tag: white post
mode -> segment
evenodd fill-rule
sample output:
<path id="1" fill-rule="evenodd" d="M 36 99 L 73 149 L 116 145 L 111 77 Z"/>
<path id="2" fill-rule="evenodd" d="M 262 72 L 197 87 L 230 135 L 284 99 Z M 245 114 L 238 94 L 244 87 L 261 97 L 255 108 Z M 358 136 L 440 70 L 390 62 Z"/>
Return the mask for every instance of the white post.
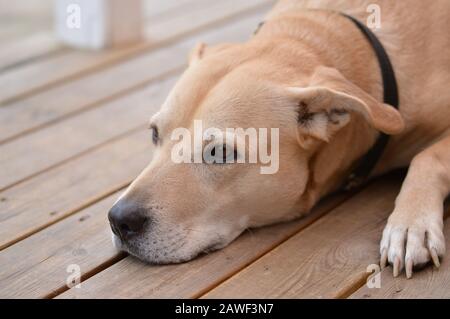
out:
<path id="1" fill-rule="evenodd" d="M 142 19 L 141 0 L 55 0 L 55 26 L 58 37 L 66 44 L 80 48 L 95 49 L 100 49 L 128 44 L 139 40 L 142 33 Z"/>

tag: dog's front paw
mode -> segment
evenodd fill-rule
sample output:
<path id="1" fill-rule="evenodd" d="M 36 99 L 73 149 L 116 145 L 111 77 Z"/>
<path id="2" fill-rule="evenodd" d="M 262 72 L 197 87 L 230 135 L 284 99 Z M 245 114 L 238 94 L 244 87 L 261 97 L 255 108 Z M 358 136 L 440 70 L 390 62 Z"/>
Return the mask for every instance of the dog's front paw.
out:
<path id="1" fill-rule="evenodd" d="M 388 261 L 393 267 L 393 274 L 396 278 L 401 270 L 405 268 L 407 278 L 411 278 L 414 267 L 419 268 L 425 265 L 432 260 L 436 267 L 440 266 L 439 258 L 443 256 L 445 252 L 445 241 L 443 233 L 443 226 L 442 219 L 437 219 L 430 218 L 430 215 L 424 214 L 420 217 L 412 219 L 410 215 L 394 212 L 389 219 L 387 224 L 383 232 L 380 248 L 381 259 L 380 264 L 383 269 Z"/>

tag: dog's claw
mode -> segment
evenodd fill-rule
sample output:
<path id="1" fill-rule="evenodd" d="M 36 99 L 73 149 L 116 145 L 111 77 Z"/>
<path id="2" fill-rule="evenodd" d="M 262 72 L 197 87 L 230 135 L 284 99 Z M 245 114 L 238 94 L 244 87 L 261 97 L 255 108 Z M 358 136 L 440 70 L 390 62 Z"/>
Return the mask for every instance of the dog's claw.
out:
<path id="1" fill-rule="evenodd" d="M 393 266 L 393 275 L 394 277 L 398 277 L 399 274 L 400 266 L 401 261 L 399 257 L 395 257 L 395 260 Z"/>
<path id="2" fill-rule="evenodd" d="M 382 268 L 383 270 L 386 266 L 387 265 L 388 253 L 386 248 L 384 248 L 381 254 L 380 263 L 381 270 Z"/>
<path id="3" fill-rule="evenodd" d="M 438 269 L 440 266 L 440 264 L 439 257 L 435 248 L 431 248 L 430 250 L 430 254 L 434 264 Z"/>
<path id="4" fill-rule="evenodd" d="M 408 279 L 412 278 L 413 270 L 413 261 L 411 259 L 407 259 L 405 268 L 406 272 L 406 276 Z"/>

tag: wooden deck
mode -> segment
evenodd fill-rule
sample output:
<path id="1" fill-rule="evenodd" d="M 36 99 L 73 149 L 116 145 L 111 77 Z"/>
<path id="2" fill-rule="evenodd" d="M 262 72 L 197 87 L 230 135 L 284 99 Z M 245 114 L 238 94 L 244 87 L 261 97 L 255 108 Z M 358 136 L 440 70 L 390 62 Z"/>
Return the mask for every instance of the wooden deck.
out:
<path id="1" fill-rule="evenodd" d="M 152 150 L 149 133 L 146 129 L 147 120 L 158 108 L 185 65 L 188 52 L 198 40 L 212 43 L 246 40 L 275 1 L 271 0 L 232 0 L 222 1 L 200 0 L 147 0 L 145 27 L 146 40 L 131 47 L 94 53 L 71 50 L 61 45 L 54 39 L 48 23 L 48 0 L 29 6 L 29 1 L 0 1 L 0 296 L 6 298 L 180 298 L 264 297 L 285 298 L 364 298 L 450 297 L 450 261 L 445 258 L 440 270 L 429 268 L 415 274 L 413 280 L 393 279 L 390 267 L 381 272 L 381 288 L 366 287 L 368 265 L 378 263 L 378 245 L 382 230 L 400 186 L 402 176 L 395 174 L 375 181 L 356 194 L 334 196 L 321 203 L 308 217 L 294 222 L 250 231 L 226 248 L 181 265 L 148 266 L 129 256 L 117 253 L 111 243 L 107 212 L 118 195 L 149 162 Z M 69 289 L 66 284 L 69 265 L 79 265 L 82 275 L 81 287 Z M 448 248 L 450 246 L 450 221 L 445 228 Z"/>

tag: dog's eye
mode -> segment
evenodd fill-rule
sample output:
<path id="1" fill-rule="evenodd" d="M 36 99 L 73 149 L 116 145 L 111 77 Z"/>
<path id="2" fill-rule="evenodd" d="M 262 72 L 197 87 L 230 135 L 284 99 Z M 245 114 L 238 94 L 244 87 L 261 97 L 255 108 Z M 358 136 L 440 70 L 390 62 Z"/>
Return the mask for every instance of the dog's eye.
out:
<path id="1" fill-rule="evenodd" d="M 159 140 L 159 132 L 157 127 L 155 126 L 157 125 L 151 125 L 151 127 L 150 127 L 152 131 L 152 138 L 153 144 L 157 145 Z"/>
<path id="2" fill-rule="evenodd" d="M 225 164 L 234 163 L 236 162 L 238 158 L 238 154 L 236 150 L 232 147 L 228 146 L 225 144 L 221 146 L 219 145 L 214 147 L 208 152 L 204 155 L 205 159 L 205 162 L 211 164 Z"/>

